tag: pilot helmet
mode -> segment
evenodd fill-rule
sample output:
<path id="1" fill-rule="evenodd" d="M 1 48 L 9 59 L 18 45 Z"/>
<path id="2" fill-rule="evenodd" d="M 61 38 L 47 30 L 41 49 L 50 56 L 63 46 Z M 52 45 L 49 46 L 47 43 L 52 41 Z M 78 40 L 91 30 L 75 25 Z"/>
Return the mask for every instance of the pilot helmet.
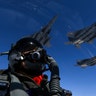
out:
<path id="1" fill-rule="evenodd" d="M 24 38 L 23 38 L 18 41 L 17 42 L 11 49 L 9 52 L 8 58 L 9 62 L 9 67 L 13 72 L 24 73 L 28 75 L 35 76 L 42 74 L 46 68 L 44 59 L 46 55 L 46 52 L 41 44 L 36 40 L 30 37 L 26 37 Z"/>

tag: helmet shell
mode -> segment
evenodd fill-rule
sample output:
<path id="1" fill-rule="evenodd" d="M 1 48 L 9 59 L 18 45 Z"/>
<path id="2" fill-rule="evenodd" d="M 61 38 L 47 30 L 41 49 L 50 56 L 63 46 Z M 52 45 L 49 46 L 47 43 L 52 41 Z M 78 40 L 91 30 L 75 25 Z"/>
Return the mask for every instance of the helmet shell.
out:
<path id="1" fill-rule="evenodd" d="M 14 49 L 19 52 L 24 52 L 25 51 L 32 50 L 36 47 L 44 48 L 43 47 L 37 40 L 36 40 L 30 37 L 31 38 L 27 37 L 25 38 L 23 38 L 18 41 L 17 42 L 15 45 L 16 46 L 12 46 L 14 47 L 10 50 L 14 50 Z"/>
<path id="2" fill-rule="evenodd" d="M 30 73 L 30 72 L 28 72 L 28 67 L 31 66 L 33 67 L 29 68 L 31 72 L 32 73 L 33 70 L 36 74 L 41 73 L 42 73 L 43 70 L 44 72 L 45 65 L 41 63 L 43 62 L 37 62 L 39 63 L 36 62 L 35 64 L 32 62 L 25 60 L 24 60 L 24 56 L 23 58 L 22 53 L 28 51 L 36 49 L 34 48 L 39 48 L 43 49 L 43 46 L 36 40 L 32 38 L 28 37 L 24 38 L 23 38 L 18 41 L 17 42 L 11 49 L 9 53 L 8 60 L 9 58 L 9 66 L 13 72 L 14 71 L 15 71 L 19 69 L 20 68 L 24 68 L 22 67 L 21 66 L 21 62 L 24 62 L 25 61 L 25 63 L 27 67 L 27 68 L 26 68 L 23 70 L 21 71 L 26 71 L 28 73 Z M 36 67 L 37 73 L 35 70 Z M 40 71 L 38 70 L 40 69 Z M 39 67 L 40 65 L 40 68 Z"/>

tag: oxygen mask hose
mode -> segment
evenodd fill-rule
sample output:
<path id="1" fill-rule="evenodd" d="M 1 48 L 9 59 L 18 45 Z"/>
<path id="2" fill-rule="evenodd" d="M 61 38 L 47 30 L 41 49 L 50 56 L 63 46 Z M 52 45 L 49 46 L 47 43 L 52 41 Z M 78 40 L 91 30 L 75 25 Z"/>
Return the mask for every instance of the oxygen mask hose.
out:
<path id="1" fill-rule="evenodd" d="M 47 62 L 50 70 L 51 72 L 51 78 L 49 86 L 50 88 L 50 92 L 51 96 L 62 96 L 60 95 L 61 93 L 60 84 L 59 79 L 60 81 L 59 73 L 59 69 L 57 64 L 55 60 L 53 60 L 55 59 L 49 56 L 48 57 L 48 62 Z"/>

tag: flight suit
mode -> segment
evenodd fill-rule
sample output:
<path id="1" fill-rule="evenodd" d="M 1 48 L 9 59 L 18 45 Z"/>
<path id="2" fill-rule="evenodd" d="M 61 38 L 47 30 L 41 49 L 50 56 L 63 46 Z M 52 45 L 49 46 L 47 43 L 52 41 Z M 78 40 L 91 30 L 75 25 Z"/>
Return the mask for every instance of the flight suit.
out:
<path id="1" fill-rule="evenodd" d="M 49 96 L 49 89 L 47 88 L 48 82 L 47 80 L 44 79 L 46 78 L 42 79 L 42 81 L 40 85 L 39 85 L 32 79 L 20 74 L 14 74 L 10 73 L 8 74 L 4 74 L 0 75 L 0 96 Z"/>
<path id="2" fill-rule="evenodd" d="M 42 75 L 41 82 L 40 79 L 38 83 L 37 77 L 35 78 L 30 78 L 24 75 L 15 73 L 5 72 L 4 73 L 0 75 L 0 96 L 51 96 L 50 93 L 49 85 L 50 83 L 47 79 L 47 75 Z M 66 94 L 65 90 L 61 88 L 62 92 L 63 93 L 59 96 L 72 96 L 72 94 L 70 93 Z M 59 95 L 54 95 L 57 96 Z"/>

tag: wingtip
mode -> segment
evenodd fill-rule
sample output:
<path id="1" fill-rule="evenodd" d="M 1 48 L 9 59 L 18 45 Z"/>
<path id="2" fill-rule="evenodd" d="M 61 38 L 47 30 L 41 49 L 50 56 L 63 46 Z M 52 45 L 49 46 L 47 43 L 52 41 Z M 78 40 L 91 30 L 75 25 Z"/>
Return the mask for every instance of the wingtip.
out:
<path id="1" fill-rule="evenodd" d="M 1 52 L 0 55 L 0 56 L 4 55 L 8 55 L 9 53 L 9 51 L 5 52 Z"/>

